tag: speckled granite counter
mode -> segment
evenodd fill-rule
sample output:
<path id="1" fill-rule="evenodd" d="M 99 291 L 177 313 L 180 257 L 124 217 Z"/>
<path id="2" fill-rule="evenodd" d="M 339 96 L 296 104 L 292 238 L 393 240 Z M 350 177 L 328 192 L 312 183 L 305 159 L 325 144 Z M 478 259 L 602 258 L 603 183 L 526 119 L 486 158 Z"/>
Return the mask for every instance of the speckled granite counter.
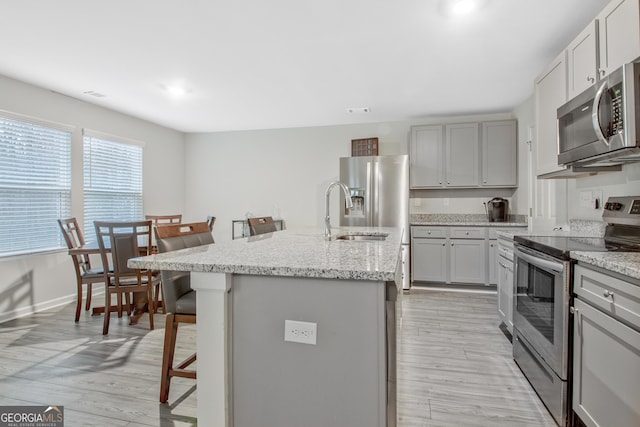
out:
<path id="1" fill-rule="evenodd" d="M 389 233 L 385 241 L 349 241 L 337 240 L 325 241 L 320 229 L 285 230 L 257 236 L 167 253 L 132 259 L 129 262 L 130 267 L 164 270 L 261 275 L 327 278 L 357 280 L 374 280 L 387 281 L 394 280 L 400 254 L 401 230 L 393 228 L 365 227 L 341 227 L 332 229 L 333 236 L 357 232 L 378 233 Z"/>
<path id="2" fill-rule="evenodd" d="M 494 227 L 527 227 L 527 220 L 525 215 L 513 215 L 508 222 L 489 222 L 486 215 L 480 214 L 410 214 L 410 224 L 418 226 L 422 225 L 435 226 L 471 226 Z"/>
<path id="3" fill-rule="evenodd" d="M 611 271 L 619 273 L 633 278 L 640 279 L 640 253 L 620 252 L 591 252 L 573 251 L 569 254 L 573 259 Z"/>

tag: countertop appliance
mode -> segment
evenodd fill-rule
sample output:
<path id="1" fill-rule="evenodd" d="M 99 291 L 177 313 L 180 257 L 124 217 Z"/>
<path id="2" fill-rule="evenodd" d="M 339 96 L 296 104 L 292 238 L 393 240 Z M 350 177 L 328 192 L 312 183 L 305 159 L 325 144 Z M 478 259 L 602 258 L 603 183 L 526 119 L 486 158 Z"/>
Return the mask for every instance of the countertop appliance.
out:
<path id="1" fill-rule="evenodd" d="M 569 310 L 573 296 L 571 251 L 620 252 L 640 252 L 640 196 L 634 197 L 610 197 L 604 207 L 603 220 L 607 225 L 604 237 L 538 236 L 516 235 L 514 241 L 515 271 L 514 322 L 513 354 L 515 360 L 560 427 L 567 425 L 570 409 L 568 394 L 571 381 L 571 315 Z"/>
<path id="2" fill-rule="evenodd" d="M 344 195 L 340 194 L 341 202 L 340 225 L 345 226 L 378 226 L 399 227 L 403 229 L 402 246 L 402 289 L 410 289 L 409 258 L 410 245 L 409 226 L 409 160 L 407 154 L 397 156 L 360 156 L 340 158 L 340 181 L 346 184 L 350 189 L 353 205 L 352 209 L 346 209 Z"/>
<path id="3" fill-rule="evenodd" d="M 509 201 L 501 197 L 495 197 L 485 204 L 489 223 L 490 222 L 504 222 L 508 221 L 509 213 Z"/>
<path id="4" fill-rule="evenodd" d="M 578 166 L 592 166 L 613 165 L 633 161 L 640 161 L 640 142 L 637 137 L 640 129 L 640 112 L 637 107 L 640 100 L 640 63 L 627 63 L 562 106 L 557 110 L 559 151 L 558 164 Z"/>

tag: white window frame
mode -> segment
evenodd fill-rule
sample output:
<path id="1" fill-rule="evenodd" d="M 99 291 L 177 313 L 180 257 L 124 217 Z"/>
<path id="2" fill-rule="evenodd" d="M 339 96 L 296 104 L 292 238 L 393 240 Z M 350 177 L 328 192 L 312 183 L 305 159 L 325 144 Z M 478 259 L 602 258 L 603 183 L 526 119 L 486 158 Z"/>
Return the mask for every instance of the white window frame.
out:
<path id="1" fill-rule="evenodd" d="M 144 143 L 95 131 L 83 129 L 83 161 L 84 217 L 85 241 L 91 242 L 96 240 L 95 231 L 93 221 L 126 221 L 141 220 L 143 216 L 143 153 Z"/>
<path id="2" fill-rule="evenodd" d="M 72 157 L 72 135 L 75 128 L 69 125 L 61 124 L 0 110 L 0 257 L 7 257 L 54 251 L 67 247 L 56 219 L 71 217 Z"/>

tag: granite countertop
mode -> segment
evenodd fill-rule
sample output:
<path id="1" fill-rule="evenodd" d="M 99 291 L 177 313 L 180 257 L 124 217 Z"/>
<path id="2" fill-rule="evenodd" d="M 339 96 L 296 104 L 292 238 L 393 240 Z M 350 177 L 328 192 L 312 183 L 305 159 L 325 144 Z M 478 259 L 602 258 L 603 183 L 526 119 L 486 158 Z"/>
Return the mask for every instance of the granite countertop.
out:
<path id="1" fill-rule="evenodd" d="M 395 279 L 400 253 L 402 230 L 397 228 L 377 227 L 337 227 L 331 229 L 334 240 L 326 241 L 320 228 L 285 230 L 231 241 L 131 259 L 128 264 L 131 268 L 147 268 L 163 270 L 282 276 L 287 276 L 360 280 L 390 281 Z M 361 232 L 374 234 L 389 233 L 385 241 L 353 241 L 335 240 L 336 235 L 358 233 Z"/>
<path id="2" fill-rule="evenodd" d="M 481 214 L 410 214 L 410 224 L 420 226 L 420 225 L 441 226 L 471 226 L 494 227 L 527 227 L 527 219 L 525 215 L 511 215 L 509 222 L 488 222 L 487 215 Z"/>
<path id="3" fill-rule="evenodd" d="M 604 269 L 622 274 L 633 278 L 640 279 L 640 253 L 626 252 L 598 252 L 572 251 L 570 254 L 571 258 L 581 262 L 599 267 Z"/>

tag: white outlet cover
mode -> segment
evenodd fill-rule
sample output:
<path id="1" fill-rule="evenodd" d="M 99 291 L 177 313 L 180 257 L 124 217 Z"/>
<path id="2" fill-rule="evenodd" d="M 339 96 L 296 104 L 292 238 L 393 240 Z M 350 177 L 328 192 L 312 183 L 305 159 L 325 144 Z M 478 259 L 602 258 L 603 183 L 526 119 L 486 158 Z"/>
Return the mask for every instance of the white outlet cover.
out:
<path id="1" fill-rule="evenodd" d="M 285 326 L 284 339 L 285 341 L 316 345 L 317 331 L 317 323 L 306 322 L 290 320 L 285 320 Z"/>

